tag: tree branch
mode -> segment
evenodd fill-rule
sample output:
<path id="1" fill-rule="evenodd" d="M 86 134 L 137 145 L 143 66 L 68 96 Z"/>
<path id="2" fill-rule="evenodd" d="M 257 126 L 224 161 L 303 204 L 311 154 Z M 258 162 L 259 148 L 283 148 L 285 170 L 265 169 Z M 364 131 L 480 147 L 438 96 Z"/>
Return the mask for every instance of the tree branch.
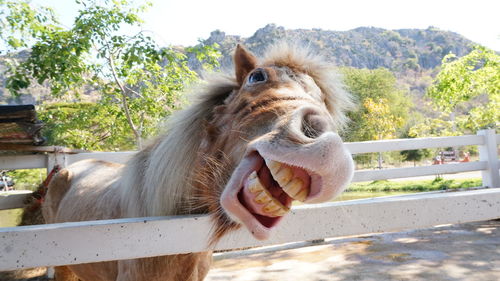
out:
<path id="1" fill-rule="evenodd" d="M 142 140 L 141 136 L 136 127 L 131 117 L 131 116 L 128 103 L 126 97 L 126 90 L 124 86 L 119 79 L 117 75 L 113 57 L 110 52 L 109 58 L 108 56 L 108 61 L 110 65 L 112 75 L 121 92 L 121 99 L 124 109 L 127 120 L 136 138 L 137 145 L 139 149 L 142 149 Z"/>

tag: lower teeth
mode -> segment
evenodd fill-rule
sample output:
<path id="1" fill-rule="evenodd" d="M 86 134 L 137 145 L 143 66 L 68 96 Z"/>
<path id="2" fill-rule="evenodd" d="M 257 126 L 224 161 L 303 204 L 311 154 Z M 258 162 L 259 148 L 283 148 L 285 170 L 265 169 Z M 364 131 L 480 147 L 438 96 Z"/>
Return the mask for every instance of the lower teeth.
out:
<path id="1" fill-rule="evenodd" d="M 289 208 L 285 206 L 277 199 L 273 197 L 265 187 L 261 184 L 260 180 L 257 176 L 255 171 L 249 176 L 248 181 L 249 181 L 248 186 L 249 191 L 254 194 L 253 201 L 260 205 L 265 205 L 260 207 L 262 212 L 268 215 L 275 216 L 281 216 L 285 214 L 289 211 Z"/>

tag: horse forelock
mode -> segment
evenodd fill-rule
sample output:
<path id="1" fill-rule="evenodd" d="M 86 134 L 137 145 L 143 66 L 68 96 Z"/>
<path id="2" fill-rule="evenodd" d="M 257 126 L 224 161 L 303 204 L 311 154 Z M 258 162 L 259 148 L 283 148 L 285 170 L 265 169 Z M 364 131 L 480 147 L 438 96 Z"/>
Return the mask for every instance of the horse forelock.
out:
<path id="1" fill-rule="evenodd" d="M 341 76 L 336 69 L 335 66 L 321 55 L 307 47 L 301 46 L 295 43 L 290 43 L 284 41 L 271 46 L 266 50 L 265 55 L 261 62 L 264 65 L 271 65 L 282 67 L 286 67 L 297 73 L 302 73 L 310 76 L 321 90 L 324 96 L 324 102 L 338 128 L 342 128 L 347 122 L 346 112 L 354 107 L 354 104 L 349 93 L 344 89 Z"/>

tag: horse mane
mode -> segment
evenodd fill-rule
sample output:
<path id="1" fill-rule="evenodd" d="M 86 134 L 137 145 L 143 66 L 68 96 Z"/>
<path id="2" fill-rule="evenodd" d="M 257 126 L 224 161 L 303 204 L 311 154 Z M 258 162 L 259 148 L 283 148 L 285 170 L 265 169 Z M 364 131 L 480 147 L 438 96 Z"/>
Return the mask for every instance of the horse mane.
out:
<path id="1" fill-rule="evenodd" d="M 222 75 L 212 79 L 191 93 L 190 106 L 173 114 L 167 121 L 165 125 L 165 133 L 156 139 L 144 149 L 136 154 L 127 164 L 119 181 L 122 211 L 123 215 L 130 217 L 144 216 L 175 215 L 189 213 L 186 209 L 193 191 L 193 169 L 204 134 L 206 120 L 211 120 L 214 108 L 223 103 L 230 93 L 239 87 L 235 79 Z M 285 66 L 293 71 L 309 75 L 323 92 L 325 96 L 325 103 L 339 129 L 346 123 L 345 111 L 352 106 L 351 98 L 344 90 L 339 81 L 339 76 L 330 63 L 326 62 L 322 57 L 294 44 L 280 43 L 270 47 L 260 64 L 267 65 Z"/>
<path id="2" fill-rule="evenodd" d="M 213 113 L 214 107 L 221 104 L 234 89 L 238 87 L 234 79 L 221 75 L 211 78 L 206 84 L 201 84 L 190 93 L 190 106 L 173 114 L 166 122 L 164 126 L 165 133 L 156 138 L 152 143 L 129 160 L 121 178 L 122 192 L 122 205 L 127 216 L 143 216 L 176 215 L 186 208 L 182 206 L 189 198 L 193 182 L 192 169 L 195 162 L 203 135 L 206 120 L 210 120 Z M 143 202 L 148 202 L 148 205 L 143 205 Z"/>

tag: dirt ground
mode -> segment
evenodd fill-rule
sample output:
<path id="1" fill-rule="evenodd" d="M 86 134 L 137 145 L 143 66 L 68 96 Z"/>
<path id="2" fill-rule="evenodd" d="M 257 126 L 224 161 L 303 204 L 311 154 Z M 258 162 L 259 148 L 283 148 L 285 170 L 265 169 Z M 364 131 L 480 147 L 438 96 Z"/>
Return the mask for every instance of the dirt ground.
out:
<path id="1" fill-rule="evenodd" d="M 373 281 L 378 280 L 424 280 L 428 281 L 455 280 L 500 281 L 500 219 L 466 224 L 438 226 L 431 228 L 410 231 L 328 239 L 321 245 L 289 250 L 285 250 L 234 257 L 235 252 L 216 254 L 214 264 L 205 281 L 287 281 L 291 280 L 312 281 L 361 280 Z M 18 272 L 16 277 L 11 273 L 0 273 L 0 281 L 48 281 L 43 275 L 46 269 L 37 269 L 30 272 Z"/>
<path id="2" fill-rule="evenodd" d="M 327 241 L 325 245 L 246 256 L 217 260 L 205 281 L 248 281 L 253 280 L 257 281 L 299 280 L 303 281 L 366 280 L 426 280 L 430 281 L 451 280 L 467 280 L 496 281 L 500 280 L 500 220 L 454 225 L 449 225 L 404 232 L 388 233 L 364 236 L 339 238 Z"/>

